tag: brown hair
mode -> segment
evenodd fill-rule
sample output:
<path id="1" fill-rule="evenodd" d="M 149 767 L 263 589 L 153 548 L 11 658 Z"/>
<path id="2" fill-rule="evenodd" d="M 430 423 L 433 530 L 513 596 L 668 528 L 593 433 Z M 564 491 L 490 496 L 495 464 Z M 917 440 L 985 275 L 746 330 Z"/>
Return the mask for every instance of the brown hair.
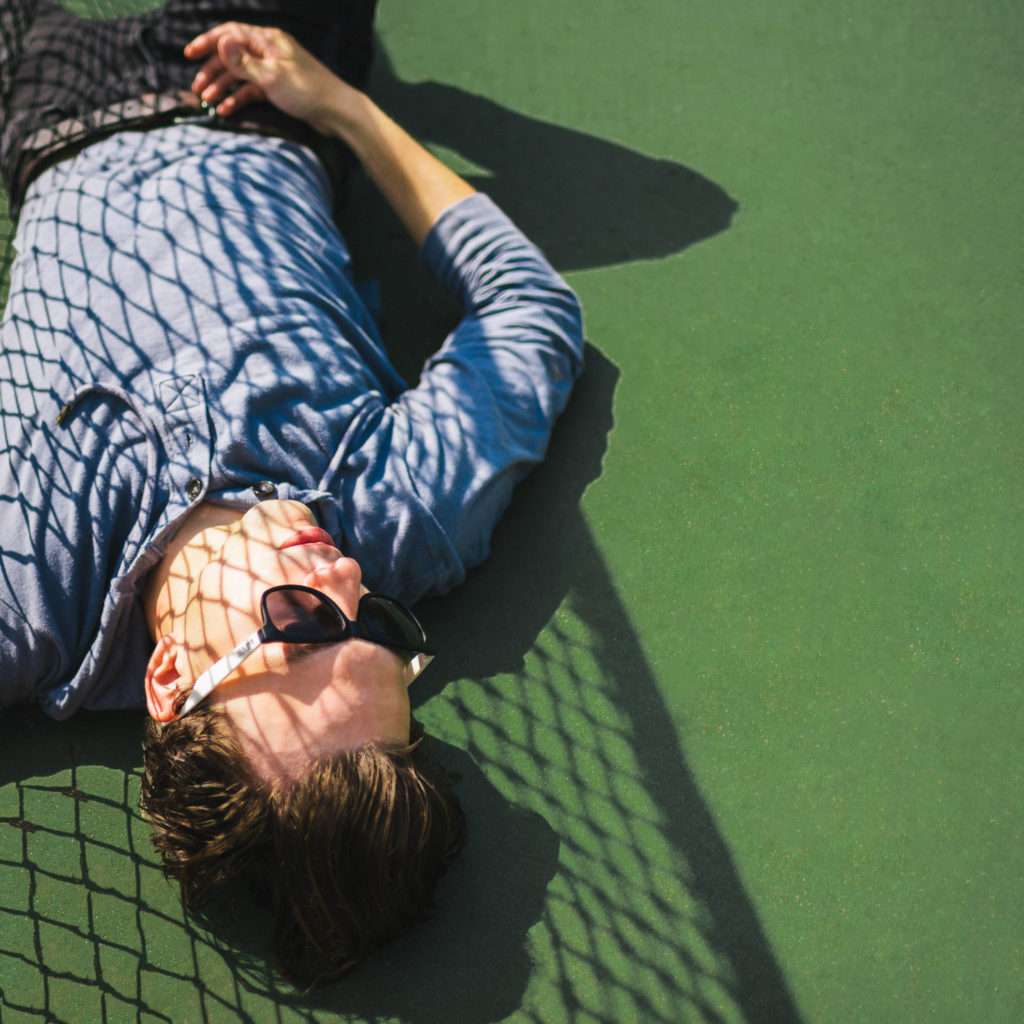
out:
<path id="1" fill-rule="evenodd" d="M 433 888 L 447 864 L 463 847 L 465 832 L 464 816 L 442 769 L 425 766 L 422 731 L 414 721 L 411 744 L 397 748 L 372 743 L 313 763 L 303 777 L 267 785 L 252 772 L 218 705 L 205 702 L 185 717 L 166 724 L 148 720 L 144 738 L 145 772 L 140 810 L 156 831 L 152 840 L 162 855 L 164 875 L 179 881 L 186 907 L 197 910 L 219 887 L 237 877 L 250 883 L 256 901 L 269 907 L 273 917 L 271 945 L 282 972 L 301 989 L 336 979 L 349 972 L 372 951 L 431 915 Z"/>

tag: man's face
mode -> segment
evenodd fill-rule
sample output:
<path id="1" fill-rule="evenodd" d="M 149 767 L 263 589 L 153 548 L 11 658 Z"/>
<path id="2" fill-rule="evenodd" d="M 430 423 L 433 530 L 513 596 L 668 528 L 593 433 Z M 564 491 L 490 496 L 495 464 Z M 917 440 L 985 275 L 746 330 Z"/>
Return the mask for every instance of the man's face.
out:
<path id="1" fill-rule="evenodd" d="M 312 759 L 357 747 L 370 740 L 405 743 L 409 736 L 410 714 L 404 658 L 389 649 L 363 640 L 352 639 L 325 645 L 264 644 L 207 699 L 219 701 L 236 730 L 255 770 L 265 778 L 297 774 Z M 335 548 L 305 505 L 288 501 L 266 501 L 252 507 L 233 525 L 214 528 L 204 540 L 211 555 L 197 576 L 185 611 L 184 649 L 192 679 L 262 626 L 260 601 L 266 588 L 281 584 L 302 584 L 325 592 L 349 618 L 355 619 L 360 596 L 365 593 L 358 564 Z"/>

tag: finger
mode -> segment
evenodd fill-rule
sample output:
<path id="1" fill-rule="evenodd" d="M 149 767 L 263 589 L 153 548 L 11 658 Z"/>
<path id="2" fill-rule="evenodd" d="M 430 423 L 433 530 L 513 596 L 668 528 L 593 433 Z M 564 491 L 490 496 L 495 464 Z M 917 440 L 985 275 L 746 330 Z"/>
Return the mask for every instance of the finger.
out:
<path id="1" fill-rule="evenodd" d="M 205 57 L 216 51 L 217 42 L 223 26 L 201 34 L 185 45 L 184 54 L 187 59 L 197 60 Z"/>
<path id="2" fill-rule="evenodd" d="M 199 35 L 185 45 L 184 54 L 188 59 L 201 59 L 215 52 L 219 41 L 225 34 L 232 34 L 241 35 L 248 27 L 235 22 L 228 22 L 217 26 Z"/>
<path id="3" fill-rule="evenodd" d="M 225 98 L 232 90 L 238 80 L 237 76 L 228 70 L 224 70 L 199 92 L 200 99 L 205 103 L 216 104 Z"/>
<path id="4" fill-rule="evenodd" d="M 246 55 L 244 42 L 233 36 L 224 36 L 218 43 L 218 55 L 225 67 L 231 70 L 238 76 L 244 75 L 245 71 L 244 65 Z"/>
<path id="5" fill-rule="evenodd" d="M 220 59 L 217 53 L 205 62 L 196 74 L 191 87 L 193 92 L 201 96 L 203 90 L 223 74 L 225 70 L 223 63 Z"/>
<path id="6" fill-rule="evenodd" d="M 240 110 L 249 103 L 264 100 L 266 95 L 262 87 L 252 82 L 246 82 L 242 86 L 219 103 L 216 109 L 219 116 L 228 116 Z"/>
<path id="7" fill-rule="evenodd" d="M 258 30 L 252 30 L 248 37 L 242 38 L 233 34 L 225 34 L 218 40 L 217 53 L 224 67 L 240 79 L 252 80 L 260 77 L 266 50 L 265 40 Z"/>
<path id="8" fill-rule="evenodd" d="M 265 52 L 264 41 L 255 30 L 251 38 L 241 41 L 237 37 L 230 35 L 223 36 L 218 43 L 218 53 L 226 71 L 239 81 L 266 82 L 270 70 L 264 58 Z"/>
<path id="9" fill-rule="evenodd" d="M 187 59 L 200 59 L 205 56 L 210 52 L 211 46 L 208 39 L 208 33 L 204 33 L 187 43 L 184 48 L 184 54 Z"/>

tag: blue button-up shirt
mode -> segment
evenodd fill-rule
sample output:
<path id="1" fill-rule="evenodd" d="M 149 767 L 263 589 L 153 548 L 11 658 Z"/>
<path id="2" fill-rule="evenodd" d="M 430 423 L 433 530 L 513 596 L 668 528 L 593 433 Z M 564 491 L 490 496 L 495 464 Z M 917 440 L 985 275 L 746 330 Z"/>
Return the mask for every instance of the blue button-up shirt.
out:
<path id="1" fill-rule="evenodd" d="M 489 537 L 516 481 L 543 456 L 552 426 L 582 365 L 582 327 L 577 299 L 539 253 L 484 195 L 472 196 L 445 211 L 420 251 L 425 266 L 462 302 L 463 319 L 427 364 L 416 387 L 407 388 L 387 359 L 375 324 L 354 284 L 347 247 L 332 222 L 329 187 L 317 158 L 295 144 L 188 125 L 115 136 L 48 170 L 32 187 L 21 210 L 0 361 L 0 705 L 37 700 L 57 718 L 78 709 L 142 706 L 144 668 L 152 647 L 139 599 L 147 577 L 188 510 L 203 500 L 244 508 L 270 495 L 306 502 L 343 551 L 360 561 L 367 584 L 408 602 L 450 589 L 487 553 Z"/>

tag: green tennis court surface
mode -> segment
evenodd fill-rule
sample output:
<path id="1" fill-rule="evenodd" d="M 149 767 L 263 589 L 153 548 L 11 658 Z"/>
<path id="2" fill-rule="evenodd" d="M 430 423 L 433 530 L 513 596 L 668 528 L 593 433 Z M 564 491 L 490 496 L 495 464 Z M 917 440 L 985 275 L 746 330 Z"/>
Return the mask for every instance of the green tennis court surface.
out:
<path id="1" fill-rule="evenodd" d="M 1008 3 L 684 4 L 674 0 L 527 0 L 511 5 L 385 0 L 376 89 L 381 104 L 506 207 L 579 291 L 586 312 L 590 363 L 545 464 L 523 487 L 495 538 L 493 559 L 458 592 L 421 609 L 445 652 L 417 685 L 418 714 L 454 771 L 473 826 L 469 850 L 443 882 L 436 919 L 340 984 L 302 997 L 266 969 L 258 916 L 233 893 L 201 921 L 184 917 L 176 890 L 163 881 L 136 807 L 140 769 L 138 716 L 84 716 L 60 725 L 20 710 L 0 718 L 0 1019 L 4 1022 L 407 1022 L 411 1024 L 736 1022 L 1014 1024 L 1024 1018 L 1021 798 L 1022 547 L 1021 160 L 1021 13 Z M 342 221 L 365 276 L 381 281 L 387 340 L 411 375 L 451 319 L 380 203 L 360 184 Z"/>

